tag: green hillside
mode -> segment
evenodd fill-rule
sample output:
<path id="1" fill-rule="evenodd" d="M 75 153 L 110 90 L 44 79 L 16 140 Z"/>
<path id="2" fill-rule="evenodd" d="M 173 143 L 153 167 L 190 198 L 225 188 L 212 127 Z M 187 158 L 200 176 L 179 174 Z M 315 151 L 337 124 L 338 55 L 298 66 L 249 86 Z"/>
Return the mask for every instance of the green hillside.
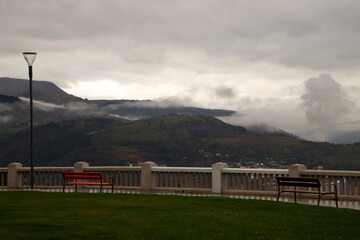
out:
<path id="1" fill-rule="evenodd" d="M 114 119 L 93 119 L 66 121 L 38 126 L 34 129 L 35 143 L 35 166 L 71 166 L 74 162 L 85 161 L 92 165 L 120 165 L 139 164 L 145 161 L 153 161 L 160 165 L 175 166 L 207 166 L 220 161 L 225 162 L 232 166 L 251 166 L 262 165 L 268 167 L 286 166 L 295 163 L 304 163 L 309 169 L 322 165 L 327 169 L 337 169 L 360 170 L 360 144 L 340 145 L 304 141 L 284 134 L 272 134 L 260 135 L 249 131 L 244 128 L 226 124 L 216 118 L 200 116 L 169 115 L 161 117 L 133 121 Z M 11 162 L 19 162 L 29 165 L 29 135 L 27 130 L 18 132 L 8 128 L 0 130 L 0 164 L 5 165 Z"/>

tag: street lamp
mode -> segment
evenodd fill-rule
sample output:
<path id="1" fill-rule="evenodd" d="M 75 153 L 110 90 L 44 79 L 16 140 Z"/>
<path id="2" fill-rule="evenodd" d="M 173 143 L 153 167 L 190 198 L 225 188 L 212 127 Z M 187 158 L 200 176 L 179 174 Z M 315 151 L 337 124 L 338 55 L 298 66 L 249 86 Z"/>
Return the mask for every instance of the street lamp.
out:
<path id="1" fill-rule="evenodd" d="M 31 189 L 33 189 L 34 185 L 34 173 L 33 168 L 34 164 L 33 137 L 33 105 L 32 86 L 32 65 L 36 58 L 37 53 L 35 52 L 23 52 L 23 55 L 28 64 L 29 68 L 29 76 L 30 96 L 30 134 L 31 156 L 31 173 L 30 179 Z"/>

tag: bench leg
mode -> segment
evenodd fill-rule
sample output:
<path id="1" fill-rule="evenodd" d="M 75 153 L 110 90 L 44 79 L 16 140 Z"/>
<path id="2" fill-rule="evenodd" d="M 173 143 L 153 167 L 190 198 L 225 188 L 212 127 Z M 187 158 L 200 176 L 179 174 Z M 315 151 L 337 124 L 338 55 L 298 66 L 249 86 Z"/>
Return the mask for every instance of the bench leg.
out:
<path id="1" fill-rule="evenodd" d="M 337 193 L 335 191 L 335 198 L 336 204 L 336 208 L 338 208 L 338 202 Z"/>
<path id="2" fill-rule="evenodd" d="M 63 193 L 65 189 L 65 184 L 64 182 L 63 189 Z"/>
<path id="3" fill-rule="evenodd" d="M 77 185 L 75 183 L 75 192 L 77 192 Z"/>
<path id="4" fill-rule="evenodd" d="M 102 185 L 100 185 L 100 194 L 102 191 Z"/>
<path id="5" fill-rule="evenodd" d="M 296 192 L 294 192 L 294 197 L 295 205 L 297 203 Z"/>
<path id="6" fill-rule="evenodd" d="M 320 202 L 321 194 L 318 194 L 318 199 L 317 206 L 319 206 Z"/>

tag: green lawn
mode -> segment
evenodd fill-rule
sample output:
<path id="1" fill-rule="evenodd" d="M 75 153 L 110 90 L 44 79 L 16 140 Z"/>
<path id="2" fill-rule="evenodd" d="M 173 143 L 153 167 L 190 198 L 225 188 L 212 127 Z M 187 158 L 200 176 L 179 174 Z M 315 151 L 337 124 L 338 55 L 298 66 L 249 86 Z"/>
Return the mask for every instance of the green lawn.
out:
<path id="1" fill-rule="evenodd" d="M 24 192 L 8 192 L 0 192 L 0 239 L 360 239 L 360 211 L 347 209 L 341 209 L 268 201 L 235 199 L 214 197 L 195 197 L 129 194 L 107 194 Z"/>

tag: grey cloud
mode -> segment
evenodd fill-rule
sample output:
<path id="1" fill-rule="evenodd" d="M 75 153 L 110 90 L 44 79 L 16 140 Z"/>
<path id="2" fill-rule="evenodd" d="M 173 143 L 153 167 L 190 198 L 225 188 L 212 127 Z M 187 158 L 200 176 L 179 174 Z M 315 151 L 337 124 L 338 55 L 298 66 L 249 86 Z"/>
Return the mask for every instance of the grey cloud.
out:
<path id="1" fill-rule="evenodd" d="M 326 1 L 326 7 L 323 1 L 305 1 L 289 3 L 282 1 L 208 1 L 102 1 L 100 5 L 98 1 L 32 1 L 28 3 L 14 0 L 0 2 L 1 15 L 0 20 L 5 23 L 0 28 L 4 36 L 1 52 L 17 51 L 21 48 L 32 46 L 45 52 L 54 52 L 78 50 L 94 51 L 101 55 L 107 52 L 119 54 L 127 61 L 138 63 L 142 61 L 153 63 L 166 61 L 166 54 L 174 50 L 199 51 L 205 54 L 208 60 L 217 61 L 220 56 L 224 65 L 232 64 L 237 66 L 239 61 L 269 61 L 291 66 L 299 66 L 316 69 L 356 66 L 360 54 L 357 45 L 360 39 L 360 23 L 358 12 L 360 5 L 359 1 Z"/>
<path id="2" fill-rule="evenodd" d="M 340 84 L 333 79 L 330 74 L 321 74 L 320 76 L 308 79 L 305 83 L 305 94 L 301 96 L 306 114 L 309 123 L 315 126 L 320 127 L 325 130 L 329 130 L 337 124 L 338 120 L 342 119 L 349 111 L 353 104 L 348 98 L 346 94 L 343 90 Z"/>
<path id="3" fill-rule="evenodd" d="M 224 98 L 232 98 L 236 96 L 236 95 L 233 89 L 228 87 L 220 87 L 214 90 L 217 97 Z"/>

